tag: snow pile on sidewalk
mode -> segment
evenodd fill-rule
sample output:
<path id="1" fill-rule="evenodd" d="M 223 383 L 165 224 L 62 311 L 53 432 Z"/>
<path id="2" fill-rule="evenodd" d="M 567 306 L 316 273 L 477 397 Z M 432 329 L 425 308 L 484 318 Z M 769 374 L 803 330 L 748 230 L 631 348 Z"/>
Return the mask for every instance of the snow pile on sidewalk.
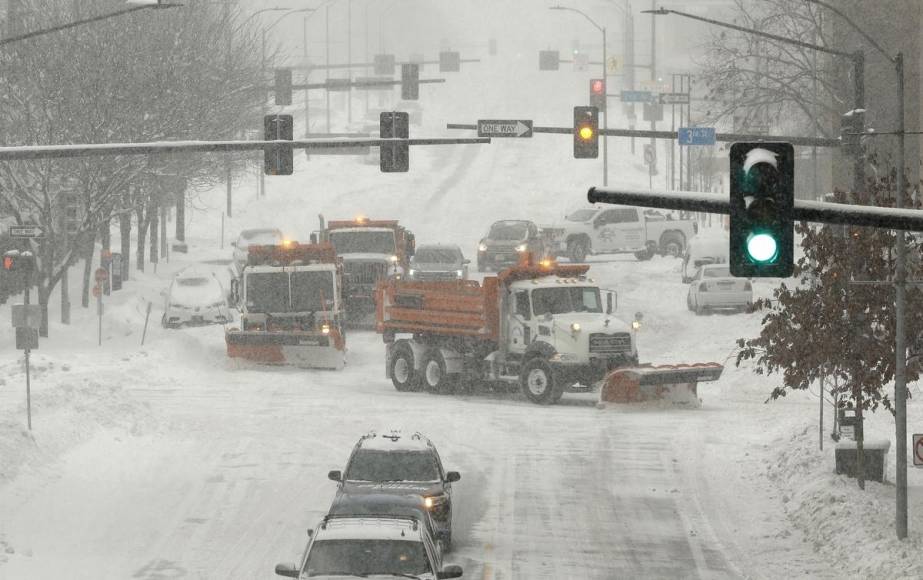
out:
<path id="1" fill-rule="evenodd" d="M 766 476 L 780 491 L 783 509 L 792 523 L 801 531 L 814 550 L 840 565 L 843 577 L 879 578 L 923 578 L 923 542 L 911 521 L 909 538 L 902 542 L 897 539 L 894 531 L 895 489 L 893 483 L 866 482 L 866 491 L 859 490 L 855 479 L 834 473 L 833 441 L 827 441 L 823 452 L 818 449 L 816 426 L 806 426 L 801 430 L 778 438 L 770 448 L 775 450 L 766 468 Z"/>

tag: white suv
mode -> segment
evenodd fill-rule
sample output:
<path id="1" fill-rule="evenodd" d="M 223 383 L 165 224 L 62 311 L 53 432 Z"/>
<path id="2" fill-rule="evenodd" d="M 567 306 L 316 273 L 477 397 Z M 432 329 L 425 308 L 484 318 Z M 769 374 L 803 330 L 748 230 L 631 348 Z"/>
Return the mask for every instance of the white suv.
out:
<path id="1" fill-rule="evenodd" d="M 420 580 L 431 580 L 457 578 L 462 577 L 462 568 L 456 565 L 438 568 L 439 556 L 436 546 L 426 529 L 416 518 L 396 516 L 326 516 L 316 530 L 308 530 L 309 540 L 300 564 L 278 564 L 275 569 L 277 575 L 294 578 L 339 579 L 353 577 L 374 577 L 416 578 Z"/>

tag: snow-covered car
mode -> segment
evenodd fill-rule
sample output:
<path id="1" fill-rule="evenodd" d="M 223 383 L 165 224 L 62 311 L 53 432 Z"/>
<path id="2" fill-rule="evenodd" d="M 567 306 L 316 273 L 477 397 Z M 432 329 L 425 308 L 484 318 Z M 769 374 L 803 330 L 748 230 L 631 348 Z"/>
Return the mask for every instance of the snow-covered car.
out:
<path id="1" fill-rule="evenodd" d="M 327 515 L 316 529 L 308 531 L 309 539 L 300 564 L 279 564 L 274 568 L 277 575 L 294 578 L 312 578 L 322 580 L 331 580 L 347 578 L 412 578 L 424 580 L 459 578 L 464 573 L 458 565 L 440 567 L 436 546 L 424 527 L 417 518 L 390 515 L 376 516 L 333 516 Z"/>
<path id="2" fill-rule="evenodd" d="M 695 274 L 689 287 L 687 298 L 687 307 L 698 315 L 710 310 L 725 309 L 733 309 L 745 312 L 753 302 L 753 294 L 752 285 L 749 279 L 731 276 L 728 264 L 708 264 L 700 267 Z"/>
<path id="3" fill-rule="evenodd" d="M 729 248 L 729 239 L 727 233 L 723 231 L 707 233 L 703 231 L 691 239 L 683 256 L 682 277 L 683 283 L 690 283 L 699 267 L 709 264 L 728 264 Z"/>
<path id="4" fill-rule="evenodd" d="M 444 281 L 460 279 L 464 280 L 468 278 L 468 265 L 471 261 L 464 258 L 462 251 L 457 245 L 442 245 L 428 244 L 418 246 L 411 260 L 408 274 L 410 279 L 424 281 Z"/>
<path id="5" fill-rule="evenodd" d="M 184 325 L 223 324 L 231 320 L 224 288 L 214 274 L 198 272 L 190 268 L 177 274 L 165 293 L 165 304 L 162 325 L 168 328 L 174 328 Z"/>
<path id="6" fill-rule="evenodd" d="M 355 446 L 348 461 L 345 471 L 329 471 L 328 478 L 339 483 L 337 494 L 378 493 L 387 493 L 399 495 L 418 495 L 422 497 L 435 522 L 439 538 L 447 549 L 451 547 L 452 527 L 452 483 L 460 480 L 460 473 L 453 471 L 446 472 L 433 443 L 419 433 L 406 435 L 393 431 L 381 435 L 373 433 L 363 436 Z"/>
<path id="7" fill-rule="evenodd" d="M 234 249 L 233 256 L 233 263 L 239 269 L 247 260 L 248 249 L 250 245 L 276 245 L 280 243 L 284 240 L 284 236 L 280 230 L 275 228 L 257 228 L 253 229 L 246 229 L 241 231 L 236 241 L 230 243 Z"/>

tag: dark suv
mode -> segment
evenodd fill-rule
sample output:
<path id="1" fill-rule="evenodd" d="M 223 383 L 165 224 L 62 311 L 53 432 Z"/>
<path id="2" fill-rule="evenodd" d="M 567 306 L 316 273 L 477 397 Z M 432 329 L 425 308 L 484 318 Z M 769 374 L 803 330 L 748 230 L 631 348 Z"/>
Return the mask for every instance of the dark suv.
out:
<path id="1" fill-rule="evenodd" d="M 452 483 L 459 481 L 460 473 L 453 471 L 446 472 L 433 443 L 417 432 L 408 436 L 395 431 L 384 434 L 372 433 L 362 437 L 353 449 L 344 472 L 337 470 L 329 472 L 328 478 L 339 483 L 336 502 L 342 495 L 375 494 L 415 495 L 422 496 L 425 507 L 430 511 L 438 536 L 447 551 L 451 546 L 452 502 Z"/>
<path id="2" fill-rule="evenodd" d="M 499 271 L 505 268 L 518 265 L 522 255 L 529 253 L 535 261 L 542 259 L 545 253 L 544 242 L 541 236 L 541 231 L 535 223 L 527 220 L 501 220 L 493 223 L 485 237 L 481 239 L 478 245 L 477 261 L 478 271 L 485 272 L 492 270 Z"/>

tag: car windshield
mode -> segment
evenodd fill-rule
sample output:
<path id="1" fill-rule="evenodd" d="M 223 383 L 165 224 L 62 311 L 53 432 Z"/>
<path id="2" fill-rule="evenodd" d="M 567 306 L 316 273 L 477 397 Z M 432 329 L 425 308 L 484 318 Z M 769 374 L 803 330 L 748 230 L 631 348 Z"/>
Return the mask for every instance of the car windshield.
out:
<path id="1" fill-rule="evenodd" d="M 310 577 L 330 575 L 330 576 L 351 575 L 358 576 L 377 575 L 395 575 L 408 574 L 416 576 L 433 572 L 427 557 L 423 543 L 419 541 L 399 540 L 336 539 L 338 540 L 318 540 L 313 543 L 302 573 Z"/>
<path id="2" fill-rule="evenodd" d="M 499 222 L 492 225 L 488 235 L 489 239 L 501 241 L 516 241 L 526 239 L 528 230 L 526 224 L 520 223 Z"/>
<path id="3" fill-rule="evenodd" d="M 339 255 L 351 253 L 373 253 L 394 255 L 395 251 L 395 237 L 393 231 L 363 231 L 339 232 L 335 231 L 330 234 L 331 242 Z"/>
<path id="4" fill-rule="evenodd" d="M 383 451 L 359 449 L 353 457 L 345 476 L 346 480 L 359 481 L 435 481 L 439 479 L 437 466 L 433 455 L 427 451 Z"/>
<path id="5" fill-rule="evenodd" d="M 581 222 L 585 222 L 591 220 L 598 210 L 591 209 L 583 209 L 575 211 L 567 216 L 566 217 L 567 221 Z"/>
<path id="6" fill-rule="evenodd" d="M 290 303 L 289 290 L 289 273 L 273 272 L 268 273 L 249 273 L 246 277 L 246 291 L 247 309 L 252 312 L 277 313 L 288 312 Z"/>
<path id="7" fill-rule="evenodd" d="M 180 286 L 185 287 L 202 287 L 207 286 L 212 282 L 207 278 L 178 278 L 176 283 Z"/>
<path id="8" fill-rule="evenodd" d="M 532 294 L 533 311 L 536 316 L 547 314 L 560 314 L 574 312 L 585 312 L 598 313 L 602 312 L 599 289 L 595 287 L 562 287 L 558 288 L 545 288 L 534 290 Z"/>
<path id="9" fill-rule="evenodd" d="M 291 273 L 291 299 L 292 311 L 296 312 L 326 310 L 332 309 L 334 302 L 334 274 L 330 271 L 303 271 Z"/>
<path id="10" fill-rule="evenodd" d="M 713 268 L 705 268 L 703 276 L 706 278 L 726 278 L 730 276 L 729 268 L 725 267 L 717 267 Z"/>
<path id="11" fill-rule="evenodd" d="M 459 250 L 455 249 L 423 248 L 417 250 L 414 257 L 414 261 L 418 263 L 435 263 L 440 264 L 444 263 L 453 264 L 461 261 L 461 256 Z"/>

